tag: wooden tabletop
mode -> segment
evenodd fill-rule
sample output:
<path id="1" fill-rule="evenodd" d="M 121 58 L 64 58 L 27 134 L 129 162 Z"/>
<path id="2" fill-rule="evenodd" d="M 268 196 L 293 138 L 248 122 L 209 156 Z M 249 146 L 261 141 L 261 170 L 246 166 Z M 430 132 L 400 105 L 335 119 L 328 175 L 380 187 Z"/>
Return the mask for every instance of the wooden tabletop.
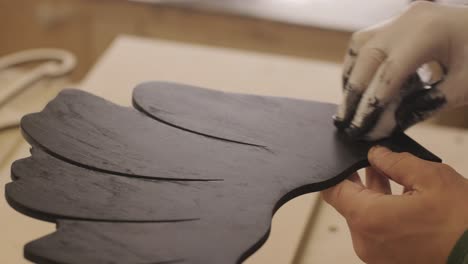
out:
<path id="1" fill-rule="evenodd" d="M 336 103 L 340 100 L 340 65 L 317 60 L 212 47 L 159 40 L 153 40 L 128 36 L 120 36 L 99 60 L 78 87 L 122 105 L 131 105 L 131 91 L 139 83 L 151 80 L 163 80 L 184 83 L 226 91 L 290 97 Z M 354 254 L 347 229 L 344 220 L 331 208 L 322 203 L 318 198 L 318 194 L 310 194 L 296 198 L 282 207 L 274 217 L 271 236 L 265 245 L 245 263 L 333 263 L 338 262 L 361 263 Z M 54 231 L 54 225 L 30 218 L 13 211 L 3 199 L 0 203 L 0 216 L 2 220 L 0 246 L 3 250 L 0 259 L 0 263 L 26 263 L 22 256 L 23 245 L 29 241 Z M 442 158 L 461 173 L 468 176 L 468 166 L 463 158 L 467 153 L 468 133 L 464 130 L 439 127 L 427 124 L 422 124 L 410 130 L 409 134 L 419 142 Z M 13 160 L 29 155 L 29 148 L 16 129 L 0 133 L 0 144 L 2 148 L 0 155 L 0 181 L 4 184 L 9 181 L 9 166 Z M 63 87 L 63 83 L 57 87 L 48 89 L 32 89 L 20 102 L 24 102 L 8 106 L 9 116 L 28 111 L 37 111 Z"/>

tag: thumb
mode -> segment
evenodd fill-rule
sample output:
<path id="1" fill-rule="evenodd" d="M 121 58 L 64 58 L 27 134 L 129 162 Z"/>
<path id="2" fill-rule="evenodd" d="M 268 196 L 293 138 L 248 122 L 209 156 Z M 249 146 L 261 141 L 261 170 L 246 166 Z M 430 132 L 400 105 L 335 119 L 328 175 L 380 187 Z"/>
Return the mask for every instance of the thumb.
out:
<path id="1" fill-rule="evenodd" d="M 368 155 L 369 163 L 376 169 L 391 179 L 407 188 L 415 189 L 419 189 L 424 186 L 426 186 L 428 182 L 432 181 L 434 164 L 433 163 L 419 158 L 409 153 L 397 153 L 381 146 L 375 146 L 369 151 Z"/>
<path id="2" fill-rule="evenodd" d="M 337 185 L 325 190 L 321 192 L 323 199 L 332 206 L 342 215 L 347 218 L 365 206 L 376 197 L 383 194 L 375 192 L 352 180 L 353 175 L 351 178 L 343 181 Z"/>

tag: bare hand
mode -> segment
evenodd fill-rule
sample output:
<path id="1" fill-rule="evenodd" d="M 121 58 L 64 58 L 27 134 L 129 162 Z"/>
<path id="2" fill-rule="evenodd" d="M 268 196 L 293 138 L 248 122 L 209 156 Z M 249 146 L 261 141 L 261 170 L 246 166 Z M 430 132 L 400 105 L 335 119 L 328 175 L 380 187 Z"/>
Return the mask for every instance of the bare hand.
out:
<path id="1" fill-rule="evenodd" d="M 395 153 L 383 147 L 374 147 L 369 152 L 368 157 L 372 167 L 368 168 L 366 172 L 366 186 L 362 183 L 357 173 L 336 186 L 322 192 L 323 198 L 346 218 L 351 234 L 355 251 L 362 260 L 367 263 L 445 263 L 451 250 L 458 239 L 468 227 L 468 181 L 450 167 L 444 164 L 425 161 L 407 153 Z M 404 193 L 400 195 L 392 195 L 390 189 L 389 178 L 405 187 Z"/>

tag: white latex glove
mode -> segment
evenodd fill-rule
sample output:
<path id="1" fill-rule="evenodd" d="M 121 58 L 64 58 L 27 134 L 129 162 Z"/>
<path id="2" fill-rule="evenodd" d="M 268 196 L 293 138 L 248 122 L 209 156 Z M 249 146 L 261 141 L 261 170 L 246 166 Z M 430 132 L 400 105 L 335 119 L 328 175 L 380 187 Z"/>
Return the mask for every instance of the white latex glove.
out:
<path id="1" fill-rule="evenodd" d="M 403 14 L 380 25 L 357 32 L 353 35 L 348 52 L 345 58 L 343 77 L 343 101 L 334 117 L 336 126 L 346 131 L 350 136 L 358 139 L 375 140 L 389 136 L 395 131 L 403 130 L 442 109 L 451 108 L 468 103 L 468 7 L 442 5 L 422 1 L 413 3 Z M 444 73 L 441 80 L 431 85 L 424 84 L 416 71 L 424 65 L 436 61 L 442 68 Z"/>

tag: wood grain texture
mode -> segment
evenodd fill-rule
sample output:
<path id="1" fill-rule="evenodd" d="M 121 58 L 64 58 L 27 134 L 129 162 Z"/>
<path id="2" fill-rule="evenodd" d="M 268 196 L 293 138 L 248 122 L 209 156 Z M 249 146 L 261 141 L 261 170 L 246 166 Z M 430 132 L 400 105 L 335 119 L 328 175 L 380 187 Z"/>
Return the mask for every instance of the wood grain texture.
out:
<path id="1" fill-rule="evenodd" d="M 134 92 L 133 102 L 136 110 L 116 105 L 88 93 L 76 90 L 63 91 L 40 112 L 23 117 L 21 125 L 23 133 L 32 146 L 32 156 L 16 162 L 12 167 L 12 182 L 6 186 L 6 197 L 11 206 L 22 213 L 58 224 L 57 232 L 27 244 L 25 256 L 36 263 L 238 263 L 258 249 L 267 238 L 273 214 L 282 204 L 299 195 L 322 190 L 338 183 L 354 171 L 367 165 L 367 151 L 375 143 L 353 142 L 335 131 L 330 118 L 335 110 L 335 105 L 292 99 L 225 93 L 184 85 L 159 82 L 142 84 Z M 398 151 L 409 151 L 422 158 L 439 161 L 437 157 L 403 134 L 379 143 Z"/>

